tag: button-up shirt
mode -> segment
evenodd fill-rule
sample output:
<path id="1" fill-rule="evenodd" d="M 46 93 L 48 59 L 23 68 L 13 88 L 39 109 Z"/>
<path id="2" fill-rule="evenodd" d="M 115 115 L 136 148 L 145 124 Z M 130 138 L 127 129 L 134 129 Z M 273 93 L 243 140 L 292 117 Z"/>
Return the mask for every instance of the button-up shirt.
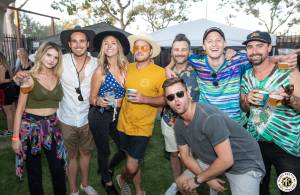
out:
<path id="1" fill-rule="evenodd" d="M 78 127 L 82 127 L 88 123 L 88 114 L 90 103 L 89 104 L 90 89 L 91 79 L 95 69 L 97 68 L 97 59 L 89 55 L 91 59 L 85 66 L 84 70 L 84 79 L 80 83 L 81 92 L 83 97 L 84 101 L 79 101 L 78 98 L 79 94 L 75 92 L 77 91 L 74 89 L 79 87 L 79 83 L 75 64 L 73 64 L 74 58 L 72 62 L 71 53 L 63 54 L 63 73 L 61 78 L 61 82 L 63 90 L 64 95 L 62 100 L 59 104 L 59 107 L 57 112 L 59 120 L 68 125 Z"/>

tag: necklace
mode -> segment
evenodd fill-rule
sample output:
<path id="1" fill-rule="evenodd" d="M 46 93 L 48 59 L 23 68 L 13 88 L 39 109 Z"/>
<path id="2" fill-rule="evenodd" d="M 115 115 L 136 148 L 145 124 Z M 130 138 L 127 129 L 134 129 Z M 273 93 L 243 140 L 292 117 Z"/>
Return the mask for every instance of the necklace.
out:
<path id="1" fill-rule="evenodd" d="M 87 53 L 86 55 L 82 66 L 80 70 L 78 71 L 73 59 L 72 53 L 70 53 L 72 62 L 77 74 L 78 82 L 79 87 L 77 88 L 81 89 L 80 88 L 81 83 L 80 85 L 80 79 L 79 75 L 81 71 L 82 71 L 85 66 L 87 58 Z"/>

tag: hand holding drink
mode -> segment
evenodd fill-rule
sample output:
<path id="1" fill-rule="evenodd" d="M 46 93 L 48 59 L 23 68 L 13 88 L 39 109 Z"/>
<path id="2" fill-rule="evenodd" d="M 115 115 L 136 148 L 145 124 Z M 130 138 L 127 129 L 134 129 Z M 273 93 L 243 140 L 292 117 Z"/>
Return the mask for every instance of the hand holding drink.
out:
<path id="1" fill-rule="evenodd" d="M 27 94 L 32 90 L 33 86 L 33 85 L 30 81 L 31 79 L 29 75 L 28 77 L 24 77 L 21 81 L 20 85 L 20 89 L 23 94 Z"/>
<path id="2" fill-rule="evenodd" d="M 279 52 L 280 58 L 278 64 L 278 68 L 281 70 L 286 70 L 290 69 L 291 70 L 295 69 L 297 66 L 297 54 L 295 54 L 295 50 L 293 49 L 285 48 L 281 48 L 283 49 L 278 49 L 278 54 Z"/>
<path id="3" fill-rule="evenodd" d="M 136 97 L 137 90 L 136 89 L 128 88 L 127 91 L 127 96 L 129 101 L 134 101 Z"/>
<path id="4" fill-rule="evenodd" d="M 264 106 L 269 96 L 269 93 L 267 91 L 256 89 L 255 89 L 251 91 L 248 96 L 248 101 L 253 105 L 259 106 L 262 107 Z"/>

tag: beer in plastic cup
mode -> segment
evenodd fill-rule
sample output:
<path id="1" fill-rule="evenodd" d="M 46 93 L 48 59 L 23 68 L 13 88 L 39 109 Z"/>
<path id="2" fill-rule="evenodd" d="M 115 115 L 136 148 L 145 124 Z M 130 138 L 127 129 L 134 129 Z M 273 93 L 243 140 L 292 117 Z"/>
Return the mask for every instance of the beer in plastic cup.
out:
<path id="1" fill-rule="evenodd" d="M 33 86 L 28 82 L 29 80 L 29 78 L 24 78 L 22 82 L 21 81 L 20 89 L 23 94 L 27 94 L 31 91 Z"/>
<path id="2" fill-rule="evenodd" d="M 286 62 L 279 62 L 278 64 L 278 68 L 282 70 L 288 70 L 289 68 L 288 63 Z"/>
<path id="3" fill-rule="evenodd" d="M 269 95 L 269 105 L 272 106 L 278 106 L 282 105 L 282 103 L 283 97 L 277 94 L 272 94 L 274 95 Z"/>

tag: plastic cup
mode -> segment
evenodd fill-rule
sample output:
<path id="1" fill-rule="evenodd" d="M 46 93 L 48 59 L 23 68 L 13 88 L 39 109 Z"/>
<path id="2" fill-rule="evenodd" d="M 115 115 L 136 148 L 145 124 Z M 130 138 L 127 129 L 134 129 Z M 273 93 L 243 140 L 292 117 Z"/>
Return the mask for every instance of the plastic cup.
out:
<path id="1" fill-rule="evenodd" d="M 108 104 L 112 106 L 116 105 L 115 104 L 115 96 L 114 91 L 109 91 L 104 93 L 105 98 L 109 103 Z"/>
<path id="2" fill-rule="evenodd" d="M 24 78 L 21 83 L 20 88 L 20 89 L 23 94 L 28 94 L 31 90 L 32 92 L 32 85 L 30 85 L 29 81 L 28 83 L 29 79 L 30 78 Z"/>
<path id="3" fill-rule="evenodd" d="M 271 95 L 269 97 L 269 105 L 275 107 L 275 106 L 279 106 L 283 104 L 282 103 L 283 97 L 279 95 L 275 94 Z"/>
<path id="4" fill-rule="evenodd" d="M 254 93 L 258 93 L 262 95 L 263 97 L 264 98 L 260 101 L 258 105 L 260 106 L 264 106 L 266 102 L 269 97 L 269 93 L 267 91 L 261 90 L 254 90 Z"/>
<path id="5" fill-rule="evenodd" d="M 136 89 L 128 88 L 127 91 L 127 96 L 129 100 L 131 100 L 135 97 L 133 96 L 132 95 L 132 94 L 137 92 L 137 90 Z"/>

